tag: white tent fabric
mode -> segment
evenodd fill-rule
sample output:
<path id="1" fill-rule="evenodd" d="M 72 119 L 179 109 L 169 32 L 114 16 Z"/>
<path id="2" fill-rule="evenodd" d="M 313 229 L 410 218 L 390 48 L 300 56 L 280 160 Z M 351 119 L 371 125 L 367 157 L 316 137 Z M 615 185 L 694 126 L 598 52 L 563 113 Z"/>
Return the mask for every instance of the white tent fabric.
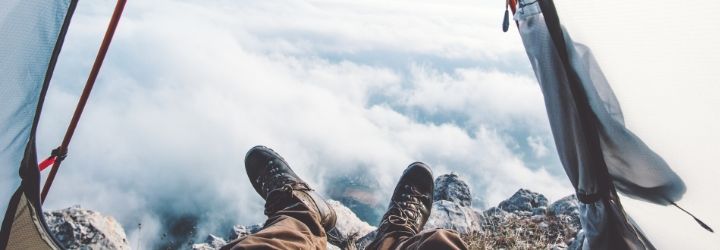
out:
<path id="1" fill-rule="evenodd" d="M 569 34 L 558 24 L 555 28 L 541 11 L 540 3 L 552 7 L 552 1 L 520 1 L 520 7 L 515 16 L 523 42 L 544 96 L 553 134 L 560 158 L 568 176 L 576 189 L 578 197 L 581 201 L 581 220 L 586 237 L 583 248 L 588 249 L 653 249 L 654 247 L 624 211 L 615 190 L 634 198 L 665 205 L 680 199 L 685 191 L 685 184 L 670 168 L 666 162 L 655 153 L 631 131 L 625 127 L 624 118 L 617 99 L 589 48 L 582 44 L 573 42 Z M 557 36 L 551 35 L 552 31 L 558 31 Z"/>

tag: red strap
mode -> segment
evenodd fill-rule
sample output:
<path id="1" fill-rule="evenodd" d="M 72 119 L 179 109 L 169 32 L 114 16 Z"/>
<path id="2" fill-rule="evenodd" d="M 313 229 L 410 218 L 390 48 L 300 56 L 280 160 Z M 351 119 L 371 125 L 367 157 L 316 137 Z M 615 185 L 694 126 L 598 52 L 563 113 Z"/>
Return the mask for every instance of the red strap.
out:
<path id="1" fill-rule="evenodd" d="M 38 164 L 38 167 L 40 171 L 42 171 L 50 166 L 54 164 L 57 158 L 56 156 L 50 156 Z"/>

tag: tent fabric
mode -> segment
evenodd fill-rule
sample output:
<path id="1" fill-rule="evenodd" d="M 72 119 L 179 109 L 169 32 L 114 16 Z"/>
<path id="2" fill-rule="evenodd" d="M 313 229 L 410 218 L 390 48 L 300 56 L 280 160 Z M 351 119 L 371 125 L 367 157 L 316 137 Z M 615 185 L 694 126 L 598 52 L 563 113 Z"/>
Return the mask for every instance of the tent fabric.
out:
<path id="1" fill-rule="evenodd" d="M 15 189 L 19 183 L 17 176 L 17 167 L 23 158 L 26 145 L 28 144 L 42 90 L 50 64 L 52 54 L 70 4 L 70 0 L 60 1 L 38 0 L 5 0 L 0 3 L 0 59 L 0 99 L 3 104 L 0 108 L 0 148 L 1 184 L 0 192 L 9 192 Z M 2 193 L 0 198 L 7 200 L 12 193 Z"/>
<path id="2" fill-rule="evenodd" d="M 71 17 L 77 2 L 76 0 L 5 0 L 0 2 L 0 66 L 0 99 L 4 103 L 0 108 L 0 179 L 0 198 L 10 201 L 8 206 L 0 205 L 5 214 L 0 232 L 0 249 L 56 249 L 51 237 L 47 232 L 41 208 L 40 195 L 40 175 L 37 165 L 35 142 L 35 135 L 45 94 Z M 17 190 L 10 199 L 9 190 Z"/>
<path id="3" fill-rule="evenodd" d="M 60 247 L 53 241 L 51 236 L 44 230 L 39 218 L 38 209 L 34 208 L 31 202 L 29 202 L 23 193 L 18 193 L 19 195 L 18 206 L 15 211 L 14 220 L 15 222 L 9 233 L 9 236 L 6 248 L 9 249 L 60 249 Z"/>
<path id="4" fill-rule="evenodd" d="M 582 203 L 580 207 L 582 225 L 586 236 L 583 249 L 650 249 L 654 248 L 635 224 L 624 212 L 616 193 L 617 190 L 631 197 L 659 204 L 666 205 L 681 198 L 685 191 L 685 184 L 670 168 L 664 160 L 650 149 L 638 137 L 625 127 L 622 112 L 613 91 L 588 46 L 573 42 L 567 31 L 561 26 L 552 0 L 522 1 L 515 17 L 527 54 L 542 90 L 551 127 L 560 160 Z"/>

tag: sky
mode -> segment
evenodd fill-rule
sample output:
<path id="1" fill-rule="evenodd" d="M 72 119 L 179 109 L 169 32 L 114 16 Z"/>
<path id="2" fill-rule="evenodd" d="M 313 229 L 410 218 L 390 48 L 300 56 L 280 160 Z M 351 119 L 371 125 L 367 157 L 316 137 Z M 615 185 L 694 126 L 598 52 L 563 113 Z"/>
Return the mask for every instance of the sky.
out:
<path id="1" fill-rule="evenodd" d="M 329 193 L 336 179 L 359 174 L 377 184 L 373 194 L 385 205 L 402 170 L 413 161 L 426 161 L 437 175 L 456 171 L 471 185 L 477 208 L 492 207 L 522 187 L 542 193 L 552 201 L 573 193 L 555 153 L 541 94 L 516 30 L 501 32 L 503 6 L 500 2 L 455 0 L 447 1 L 361 1 L 328 0 L 232 1 L 159 0 L 155 1 L 129 1 L 91 97 L 44 209 L 59 209 L 77 204 L 116 218 L 124 227 L 132 246 L 151 247 L 169 240 L 162 236 L 178 221 L 197 220 L 197 238 L 210 232 L 225 235 L 228 225 L 261 223 L 264 219 L 262 199 L 253 191 L 244 170 L 243 157 L 253 145 L 267 145 L 282 154 L 300 176 L 321 193 Z M 614 85 L 631 127 L 673 165 L 693 164 L 697 168 L 678 171 L 690 188 L 717 190 L 714 183 L 696 170 L 712 169 L 709 157 L 684 161 L 694 154 L 670 141 L 699 144 L 703 155 L 717 154 L 720 122 L 712 107 L 718 107 L 718 88 L 699 80 L 706 91 L 703 96 L 672 84 L 660 84 L 648 92 L 633 84 Z M 104 0 L 79 2 L 49 91 L 39 129 L 38 152 L 42 155 L 60 142 L 90 68 L 115 2 Z M 719 243 L 718 236 L 708 236 L 676 211 L 627 199 L 629 212 L 662 248 L 677 248 L 690 238 L 699 247 Z M 710 212 L 720 202 L 690 194 L 690 208 L 713 225 L 720 225 L 720 218 Z M 677 95 L 694 107 L 694 113 L 675 106 L 664 106 L 667 95 Z M 672 235 L 658 220 L 645 214 L 673 218 L 670 223 L 689 229 Z M 658 107 L 686 119 L 671 121 L 654 109 Z M 706 132 L 688 131 L 685 121 L 701 124 Z M 710 176 L 719 176 L 717 170 L 710 170 Z"/>

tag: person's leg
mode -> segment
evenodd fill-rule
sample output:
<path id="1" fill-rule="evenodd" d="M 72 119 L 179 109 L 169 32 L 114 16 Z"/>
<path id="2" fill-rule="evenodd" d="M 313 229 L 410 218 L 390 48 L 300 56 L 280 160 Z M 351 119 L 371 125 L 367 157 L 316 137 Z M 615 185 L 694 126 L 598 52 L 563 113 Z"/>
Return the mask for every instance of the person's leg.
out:
<path id="1" fill-rule="evenodd" d="M 467 249 L 467 245 L 465 243 L 460 237 L 458 233 L 452 230 L 442 229 L 431 230 L 423 231 L 418 234 L 409 237 L 407 234 L 390 233 L 383 235 L 381 239 L 377 240 L 378 244 L 374 245 L 372 249 L 421 249 L 433 250 L 437 249 L 458 250 L 463 250 Z"/>
<path id="2" fill-rule="evenodd" d="M 221 249 L 326 249 L 327 245 L 326 231 L 331 229 L 335 226 L 336 214 L 330 206 L 290 169 L 289 165 L 278 154 L 266 147 L 259 146 L 249 150 L 245 160 L 247 172 L 256 191 L 266 200 L 265 213 L 268 217 L 263 229 L 257 233 L 243 237 L 231 242 Z"/>
<path id="3" fill-rule="evenodd" d="M 467 249 L 466 245 L 455 231 L 440 229 L 421 232 L 429 217 L 433 199 L 433 191 L 434 187 L 432 173 L 428 166 L 422 163 L 417 162 L 412 164 L 405 170 L 394 191 L 388 210 L 381 221 L 378 231 L 378 237 L 366 249 L 393 249 Z"/>

